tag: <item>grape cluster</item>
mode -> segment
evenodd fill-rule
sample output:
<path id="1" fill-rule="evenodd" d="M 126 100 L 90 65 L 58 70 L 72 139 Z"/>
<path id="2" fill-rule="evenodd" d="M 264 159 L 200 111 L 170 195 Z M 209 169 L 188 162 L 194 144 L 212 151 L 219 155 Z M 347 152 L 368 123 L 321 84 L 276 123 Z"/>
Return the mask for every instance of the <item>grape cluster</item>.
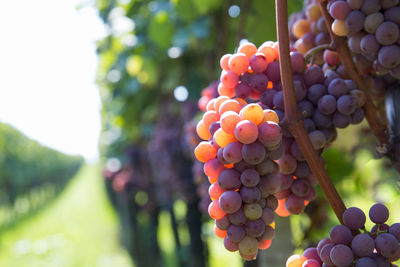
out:
<path id="1" fill-rule="evenodd" d="M 270 246 L 271 240 L 274 236 L 274 211 L 277 206 L 277 201 L 273 194 L 277 191 L 275 174 L 278 170 L 277 164 L 269 157 L 280 145 L 282 136 L 280 127 L 277 123 L 278 117 L 274 111 L 267 109 L 263 110 L 259 104 L 253 103 L 248 104 L 242 99 L 230 99 L 225 96 L 220 96 L 207 105 L 207 111 L 197 126 L 197 133 L 202 139 L 210 141 L 203 141 L 195 148 L 195 155 L 198 160 L 204 163 L 204 172 L 208 177 L 210 183 L 209 194 L 212 201 L 208 208 L 209 216 L 215 220 L 215 234 L 219 237 L 224 239 L 224 244 L 227 250 L 232 251 L 239 250 L 241 256 L 247 260 L 254 259 L 259 248 L 266 249 Z"/>
<path id="2" fill-rule="evenodd" d="M 384 205 L 379 203 L 372 206 L 369 211 L 369 218 L 375 224 L 369 232 L 365 228 L 366 216 L 362 210 L 356 207 L 352 207 L 346 210 L 343 215 L 344 225 L 336 225 L 330 231 L 329 238 L 324 239 L 319 242 L 317 247 L 306 249 L 302 255 L 293 255 L 287 260 L 286 267 L 309 267 L 332 266 L 345 267 L 349 266 L 362 267 L 375 267 L 398 266 L 390 263 L 400 259 L 400 223 L 395 223 L 390 226 L 384 223 L 389 219 L 389 211 Z"/>
<path id="3" fill-rule="evenodd" d="M 354 54 L 356 64 L 363 73 L 380 75 L 389 74 L 396 79 L 400 79 L 400 49 L 399 42 L 400 8 L 398 0 L 349 0 L 345 1 L 330 1 L 327 6 L 330 15 L 335 19 L 332 25 L 332 30 L 336 35 L 348 37 L 348 43 L 351 50 Z"/>
<path id="4" fill-rule="evenodd" d="M 290 56 L 292 63 L 294 82 L 294 88 L 299 111 L 304 119 L 304 125 L 314 148 L 321 154 L 324 148 L 335 139 L 337 134 L 336 129 L 346 127 L 350 124 L 358 124 L 364 119 L 363 107 L 365 99 L 364 93 L 357 88 L 353 81 L 343 79 L 335 70 L 329 70 L 324 73 L 322 68 L 316 65 L 308 66 L 304 72 L 305 59 L 301 53 L 292 51 Z M 284 130 L 282 146 L 283 155 L 278 161 L 282 183 L 280 190 L 275 196 L 279 199 L 278 215 L 285 216 L 301 213 L 307 203 L 315 197 L 315 189 L 316 181 L 297 143 L 288 131 Z M 261 94 L 260 99 L 265 106 L 273 108 L 281 120 L 284 114 L 283 92 L 279 76 L 272 78 L 273 88 Z"/>

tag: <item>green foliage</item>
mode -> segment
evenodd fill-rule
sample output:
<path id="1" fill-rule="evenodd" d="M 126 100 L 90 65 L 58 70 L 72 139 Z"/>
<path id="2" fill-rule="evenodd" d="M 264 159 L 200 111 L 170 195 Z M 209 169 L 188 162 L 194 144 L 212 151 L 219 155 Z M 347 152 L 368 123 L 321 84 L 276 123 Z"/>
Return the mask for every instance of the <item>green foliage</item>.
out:
<path id="1" fill-rule="evenodd" d="M 82 157 L 76 156 L 69 156 L 44 146 L 30 139 L 9 125 L 0 123 L 0 189 L 1 187 L 0 195 L 4 200 L 4 195 L 7 195 L 10 202 L 13 202 L 18 195 L 25 194 L 34 188 L 42 186 L 47 183 L 58 184 L 62 184 L 75 173 L 83 162 Z"/>

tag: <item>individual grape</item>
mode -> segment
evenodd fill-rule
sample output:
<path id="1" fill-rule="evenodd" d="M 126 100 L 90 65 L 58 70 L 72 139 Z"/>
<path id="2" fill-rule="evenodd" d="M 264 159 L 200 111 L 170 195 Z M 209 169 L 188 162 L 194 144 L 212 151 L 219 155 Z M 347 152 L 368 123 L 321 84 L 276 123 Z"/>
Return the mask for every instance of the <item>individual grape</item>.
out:
<path id="1" fill-rule="evenodd" d="M 380 47 L 380 45 L 377 40 L 375 36 L 376 35 L 370 34 L 366 35 L 361 39 L 361 41 L 360 46 L 363 53 L 373 55 L 377 53 Z"/>
<path id="2" fill-rule="evenodd" d="M 345 18 L 346 27 L 352 32 L 357 32 L 362 30 L 365 24 L 366 17 L 365 16 L 363 13 L 357 10 L 353 10 L 348 14 L 347 18 Z"/>
<path id="3" fill-rule="evenodd" d="M 302 267 L 303 263 L 307 261 L 307 258 L 301 255 L 293 255 L 289 257 L 286 262 L 286 267 Z"/>
<path id="4" fill-rule="evenodd" d="M 299 197 L 303 197 L 307 196 L 309 192 L 311 187 L 309 182 L 307 180 L 303 179 L 296 179 L 293 183 L 291 187 L 291 189 L 292 193 Z"/>
<path id="5" fill-rule="evenodd" d="M 221 74 L 220 80 L 225 86 L 229 88 L 233 88 L 238 84 L 239 80 L 239 79 L 238 75 L 234 73 L 235 72 L 228 70 L 230 71 L 223 71 Z"/>
<path id="6" fill-rule="evenodd" d="M 239 83 L 235 88 L 235 93 L 237 97 L 245 99 L 245 98 L 249 97 L 251 90 L 251 88 L 247 85 L 243 83 Z"/>
<path id="7" fill-rule="evenodd" d="M 221 82 L 218 86 L 218 94 L 221 96 L 225 96 L 231 98 L 235 96 L 235 88 L 232 88 L 228 87 L 222 83 Z"/>
<path id="8" fill-rule="evenodd" d="M 305 261 L 301 267 L 321 267 L 321 265 L 317 260 L 311 259 L 309 259 Z"/>
<path id="9" fill-rule="evenodd" d="M 395 223 L 391 225 L 389 229 L 389 233 L 393 235 L 399 240 L 400 240 L 400 223 Z"/>
<path id="10" fill-rule="evenodd" d="M 335 51 L 331 51 L 333 50 L 326 49 L 324 52 L 323 57 L 324 61 L 330 65 L 331 66 L 336 66 L 340 64 L 341 60 L 339 54 Z"/>
<path id="11" fill-rule="evenodd" d="M 355 267 L 378 267 L 377 263 L 372 258 L 366 257 L 361 257 L 363 258 L 359 258 L 356 262 Z"/>
<path id="12" fill-rule="evenodd" d="M 240 188 L 241 184 L 240 179 L 240 174 L 237 170 L 233 169 L 224 169 L 220 174 L 218 178 L 218 183 L 222 189 L 227 190 L 234 190 Z"/>
<path id="13" fill-rule="evenodd" d="M 201 162 L 206 162 L 216 157 L 216 154 L 217 152 L 213 145 L 210 142 L 202 141 L 197 146 L 194 151 L 196 158 Z"/>
<path id="14" fill-rule="evenodd" d="M 274 228 L 268 225 L 266 225 L 265 228 L 265 230 L 261 238 L 264 240 L 272 240 L 275 236 L 275 232 Z"/>
<path id="15" fill-rule="evenodd" d="M 290 195 L 289 195 L 285 202 L 285 208 L 292 214 L 299 214 L 303 211 L 305 207 L 304 203 L 304 199 L 293 194 L 292 194 Z"/>
<path id="16" fill-rule="evenodd" d="M 347 0 L 348 5 L 354 10 L 361 9 L 361 7 L 363 3 L 364 0 Z"/>
<path id="17" fill-rule="evenodd" d="M 386 233 L 382 233 L 377 236 L 375 240 L 375 245 L 378 252 L 383 256 L 389 259 L 391 259 L 395 256 L 397 251 L 399 248 L 398 239 L 397 241 L 396 237 L 391 234 Z"/>
<path id="18" fill-rule="evenodd" d="M 349 207 L 343 214 L 343 221 L 346 226 L 351 230 L 355 230 L 362 229 L 364 226 L 366 221 L 366 217 L 363 211 L 360 209 L 356 207 Z"/>
<path id="19" fill-rule="evenodd" d="M 349 115 L 355 111 L 356 107 L 356 103 L 354 97 L 350 95 L 344 95 L 340 97 L 339 97 L 337 101 L 337 110 L 344 115 Z"/>
<path id="20" fill-rule="evenodd" d="M 285 154 L 282 158 L 277 161 L 278 164 L 280 169 L 280 172 L 287 175 L 292 173 L 296 170 L 297 164 L 297 162 L 295 158 L 289 154 Z"/>
<path id="21" fill-rule="evenodd" d="M 256 53 L 257 53 L 257 48 L 253 43 L 247 42 L 243 42 L 238 48 L 238 53 L 242 53 L 246 55 L 249 59 Z"/>
<path id="22" fill-rule="evenodd" d="M 224 246 L 228 251 L 233 252 L 237 251 L 239 248 L 239 244 L 236 242 L 231 241 L 228 237 L 225 237 L 224 240 Z"/>
<path id="23" fill-rule="evenodd" d="M 332 121 L 331 117 L 323 114 L 317 109 L 314 113 L 312 118 L 314 121 L 315 125 L 319 128 L 328 128 L 332 126 Z"/>
<path id="24" fill-rule="evenodd" d="M 265 230 L 265 226 L 264 222 L 260 219 L 256 219 L 258 220 L 251 221 L 247 221 L 244 227 L 247 235 L 251 237 L 259 237 L 263 234 Z"/>
<path id="25" fill-rule="evenodd" d="M 264 114 L 263 110 L 260 105 L 256 104 L 248 104 L 242 109 L 240 114 L 243 119 L 246 120 L 252 121 L 254 124 L 258 125 L 263 122 Z"/>
<path id="26" fill-rule="evenodd" d="M 258 247 L 258 242 L 256 238 L 245 236 L 239 243 L 239 251 L 244 255 L 252 255 L 256 253 L 257 253 Z"/>
<path id="27" fill-rule="evenodd" d="M 277 172 L 278 171 L 278 167 L 276 163 L 275 162 L 271 160 L 266 157 L 263 162 L 259 163 L 256 167 L 257 172 L 261 175 L 264 175 Z"/>
<path id="28" fill-rule="evenodd" d="M 268 63 L 270 63 L 274 61 L 277 57 L 276 51 L 275 50 L 273 46 L 274 44 L 274 42 L 270 41 L 266 41 L 258 48 L 258 52 L 259 52 L 265 55 Z"/>
<path id="29" fill-rule="evenodd" d="M 363 33 L 359 33 L 348 37 L 348 44 L 351 51 L 357 53 L 362 53 L 361 47 L 360 45 L 362 38 L 366 35 Z"/>
<path id="30" fill-rule="evenodd" d="M 250 84 L 250 87 L 257 91 L 262 92 L 267 89 L 268 83 L 268 77 L 263 73 L 257 73 L 251 76 Z M 253 104 L 248 104 L 251 105 Z M 256 103 L 255 105 L 257 105 Z"/>
<path id="31" fill-rule="evenodd" d="M 227 216 L 224 216 L 224 217 L 218 220 L 215 220 L 215 224 L 219 229 L 223 230 L 227 230 L 230 225 L 230 222 Z"/>
<path id="32" fill-rule="evenodd" d="M 276 197 L 272 195 L 271 195 L 266 198 L 266 207 L 267 207 L 273 210 L 277 210 L 276 209 L 278 206 L 278 201 Z"/>
<path id="33" fill-rule="evenodd" d="M 220 123 L 219 121 L 212 123 L 209 128 L 209 132 L 211 135 L 215 135 L 214 134 L 219 128 L 221 128 Z M 210 137 L 211 139 L 211 136 Z"/>
<path id="34" fill-rule="evenodd" d="M 268 249 L 271 245 L 272 241 L 271 243 L 271 240 L 261 240 L 259 243 L 259 249 L 264 250 Z"/>
<path id="35" fill-rule="evenodd" d="M 268 106 L 268 107 L 272 107 L 274 106 L 273 101 L 274 95 L 278 92 L 274 89 L 267 89 L 260 95 L 260 99 L 261 103 L 262 103 Z"/>
<path id="36" fill-rule="evenodd" d="M 231 225 L 227 230 L 227 237 L 233 242 L 240 242 L 245 236 L 245 231 L 244 227 L 235 225 Z"/>
<path id="37" fill-rule="evenodd" d="M 221 128 L 227 133 L 233 135 L 236 126 L 241 120 L 240 116 L 235 112 L 233 111 L 227 111 L 223 114 L 222 114 L 220 122 Z"/>
<path id="38" fill-rule="evenodd" d="M 351 249 L 347 246 L 342 244 L 338 244 L 333 247 L 330 253 L 330 257 L 333 264 L 337 266 L 343 266 L 341 267 L 349 266 L 351 265 L 354 259 L 354 255 Z"/>
<path id="39" fill-rule="evenodd" d="M 388 225 L 384 223 L 385 224 L 380 224 L 378 228 L 378 225 L 374 225 L 371 230 L 371 232 L 373 235 L 371 236 L 376 237 L 376 233 L 377 233 L 379 227 L 379 231 L 388 231 L 390 227 L 388 226 L 390 225 Z"/>
<path id="40" fill-rule="evenodd" d="M 256 186 L 259 182 L 260 180 L 260 176 L 258 172 L 256 170 L 252 169 L 245 169 L 241 174 L 240 179 L 243 185 L 248 187 L 252 187 Z"/>
<path id="41" fill-rule="evenodd" d="M 220 208 L 225 212 L 229 214 L 233 213 L 240 209 L 242 203 L 242 199 L 240 194 L 236 191 L 226 191 L 220 196 L 219 201 Z"/>
<path id="42" fill-rule="evenodd" d="M 222 239 L 224 239 L 226 237 L 227 233 L 225 230 L 223 230 L 219 229 L 215 224 L 214 227 L 214 232 L 216 236 Z"/>
<path id="43" fill-rule="evenodd" d="M 334 79 L 329 83 L 328 90 L 329 94 L 332 95 L 337 98 L 348 93 L 348 89 L 343 79 L 337 78 L 335 79 Z"/>
<path id="44" fill-rule="evenodd" d="M 327 243 L 329 244 L 325 244 L 321 249 L 319 253 L 320 258 L 324 263 L 327 266 L 334 266 L 334 265 L 330 257 L 330 255 L 332 248 L 336 245 L 332 243 Z"/>
<path id="45" fill-rule="evenodd" d="M 247 204 L 244 204 L 244 213 L 247 219 L 248 218 L 250 220 L 256 220 L 260 218 L 262 214 L 262 209 L 260 205 L 256 203 L 249 204 L 245 203 Z"/>
<path id="46" fill-rule="evenodd" d="M 378 60 L 381 65 L 386 68 L 391 69 L 395 67 L 400 64 L 400 47 L 396 45 L 392 45 L 388 46 L 385 46 L 380 49 L 378 55 Z"/>
<path id="47" fill-rule="evenodd" d="M 308 135 L 312 144 L 313 148 L 316 150 L 322 149 L 325 145 L 326 141 L 325 136 L 322 131 L 317 130 L 309 133 Z"/>
<path id="48" fill-rule="evenodd" d="M 243 145 L 241 143 L 237 142 L 233 142 L 229 144 L 223 149 L 223 157 L 227 163 L 229 163 L 234 164 L 239 162 L 243 159 L 242 156 L 242 149 Z"/>
<path id="49" fill-rule="evenodd" d="M 375 34 L 377 42 L 382 45 L 389 45 L 393 44 L 398 40 L 399 36 L 399 30 L 398 25 L 392 22 L 388 21 L 381 23 L 380 25 L 377 29 Z"/>
<path id="50" fill-rule="evenodd" d="M 266 155 L 265 149 L 263 145 L 259 142 L 253 142 L 255 143 L 247 144 L 243 145 L 242 152 L 243 160 L 247 163 L 252 165 L 256 165 L 262 162 L 264 159 Z"/>
<path id="51" fill-rule="evenodd" d="M 307 97 L 312 103 L 316 105 L 321 97 L 327 93 L 327 89 L 324 85 L 320 84 L 315 84 L 311 86 L 310 86 L 308 90 Z"/>
<path id="52" fill-rule="evenodd" d="M 330 239 L 333 243 L 338 244 L 344 244 L 344 245 L 348 244 L 352 241 L 353 237 L 351 232 L 349 228 L 347 226 L 341 225 L 335 225 L 330 231 Z"/>
<path id="53" fill-rule="evenodd" d="M 220 60 L 220 65 L 221 69 L 226 70 L 224 71 L 229 71 L 230 69 L 228 64 L 230 56 L 232 56 L 232 54 L 226 54 L 222 56 Z"/>
<path id="54" fill-rule="evenodd" d="M 219 107 L 219 114 L 223 115 L 225 112 L 230 111 L 234 111 L 236 114 L 240 112 L 241 108 L 242 108 L 239 102 L 235 99 L 231 99 L 224 101 Z M 219 120 L 219 116 L 218 119 L 216 120 Z"/>
<path id="55" fill-rule="evenodd" d="M 399 0 L 381 0 L 381 8 L 384 10 L 391 8 L 395 6 L 399 3 Z"/>
<path id="56" fill-rule="evenodd" d="M 275 95 L 274 93 L 273 100 L 273 106 L 278 109 L 283 110 L 284 108 L 284 100 L 283 91 L 278 91 Z"/>
<path id="57" fill-rule="evenodd" d="M 268 64 L 267 60 L 264 54 L 262 53 L 255 53 L 250 59 L 250 66 L 254 73 L 262 73 L 266 71 Z"/>
<path id="58" fill-rule="evenodd" d="M 325 95 L 321 97 L 318 102 L 318 108 L 320 112 L 326 115 L 329 115 L 335 112 L 336 108 L 336 99 L 334 96 L 330 95 Z"/>
<path id="59" fill-rule="evenodd" d="M 294 176 L 296 176 L 298 178 L 305 178 L 310 175 L 310 169 L 307 163 L 305 162 L 299 162 L 297 165 L 296 171 L 294 172 Z"/>
<path id="60" fill-rule="evenodd" d="M 361 11 L 366 15 L 368 15 L 372 13 L 378 12 L 379 11 L 381 7 L 380 4 L 380 0 L 364 0 L 364 1 L 361 7 Z"/>
<path id="61" fill-rule="evenodd" d="M 217 220 L 221 219 L 227 214 L 220 208 L 218 200 L 215 200 L 211 202 L 208 208 L 208 211 L 209 215 L 212 219 Z"/>
<path id="62" fill-rule="evenodd" d="M 375 245 L 374 239 L 372 239 L 369 235 L 364 233 L 365 234 L 359 234 L 355 236 L 351 243 L 351 247 L 355 255 L 360 257 L 371 256 L 372 256 Z"/>
<path id="63" fill-rule="evenodd" d="M 295 72 L 302 72 L 305 66 L 305 61 L 304 57 L 301 53 L 297 52 L 291 52 L 290 54 L 290 58 L 292 66 L 292 71 Z"/>
<path id="64" fill-rule="evenodd" d="M 307 18 L 311 21 L 316 21 L 322 16 L 321 11 L 318 4 L 309 4 L 311 5 L 307 5 L 306 10 L 306 14 Z"/>
<path id="65" fill-rule="evenodd" d="M 347 127 L 351 122 L 351 116 L 349 115 L 343 115 L 342 113 L 336 112 L 335 112 L 332 118 L 332 121 L 335 128 L 343 129 Z"/>
<path id="66" fill-rule="evenodd" d="M 267 121 L 262 123 L 258 126 L 258 139 L 264 146 L 269 147 L 273 147 L 277 145 L 281 142 L 282 136 L 281 130 L 280 126 L 276 123 Z"/>
<path id="67" fill-rule="evenodd" d="M 331 6 L 330 4 L 329 12 L 334 19 L 343 20 L 345 20 L 348 16 L 351 11 L 351 9 L 347 2 L 343 1 L 335 1 L 337 2 L 333 2 Z"/>
<path id="68" fill-rule="evenodd" d="M 313 105 L 310 101 L 306 100 L 304 100 L 298 103 L 298 110 L 300 114 L 301 114 L 303 118 L 308 118 L 312 116 L 314 110 L 314 106 Z"/>
<path id="69" fill-rule="evenodd" d="M 202 139 L 205 140 L 209 140 L 211 137 L 210 130 L 209 132 L 209 127 L 205 124 L 203 120 L 200 120 L 197 125 L 196 128 L 197 135 Z"/>
<path id="70" fill-rule="evenodd" d="M 245 215 L 244 210 L 245 209 L 241 208 L 239 210 L 234 213 L 230 214 L 228 214 L 228 218 L 233 225 L 239 225 L 237 226 L 244 225 L 247 220 L 246 216 Z"/>
<path id="71" fill-rule="evenodd" d="M 279 123 L 279 119 L 275 111 L 274 111 L 270 109 L 265 109 L 264 111 L 263 109 L 264 115 L 263 123 L 264 122 L 274 122 L 278 124 Z"/>
<path id="72" fill-rule="evenodd" d="M 280 74 L 279 63 L 276 61 L 272 61 L 274 62 L 270 62 L 268 65 L 266 73 L 270 81 L 275 82 L 279 81 L 280 79 Z"/>
<path id="73" fill-rule="evenodd" d="M 318 254 L 317 248 L 313 247 L 312 247 L 305 249 L 302 255 L 308 259 L 311 259 L 317 261 L 321 266 L 322 262 Z"/>
<path id="74" fill-rule="evenodd" d="M 261 198 L 261 194 L 260 190 L 256 187 L 248 187 L 242 186 L 240 189 L 240 196 L 244 203 L 249 203 L 249 204 L 258 202 Z"/>
<path id="75" fill-rule="evenodd" d="M 235 136 L 241 143 L 246 144 L 250 144 L 257 140 L 258 136 L 258 126 L 251 121 L 247 120 L 243 120 L 238 123 L 237 124 L 234 131 Z"/>
<path id="76" fill-rule="evenodd" d="M 385 21 L 388 21 L 396 23 L 398 25 L 400 25 L 400 7 L 396 6 L 391 8 L 385 11 L 384 14 Z"/>
<path id="77" fill-rule="evenodd" d="M 203 170 L 205 174 L 209 177 L 214 178 L 212 179 L 217 179 L 220 173 L 224 168 L 224 166 L 220 163 L 218 159 L 215 158 L 208 161 L 204 164 Z"/>
<path id="78" fill-rule="evenodd" d="M 311 26 L 309 21 L 304 19 L 299 19 L 301 20 L 297 20 L 292 27 L 292 31 L 296 38 L 300 38 L 306 33 L 310 32 L 310 26 Z"/>
<path id="79" fill-rule="evenodd" d="M 304 74 L 304 78 L 305 84 L 309 87 L 317 83 L 322 84 L 324 79 L 324 74 L 322 70 L 319 66 L 311 66 L 306 70 Z"/>
<path id="80" fill-rule="evenodd" d="M 218 182 L 214 182 L 216 183 L 211 184 L 208 191 L 210 197 L 212 201 L 216 200 L 217 198 L 217 201 L 224 191 L 226 190 L 224 190 L 219 186 Z"/>
<path id="81" fill-rule="evenodd" d="M 223 152 L 224 148 L 219 148 L 217 152 L 217 158 L 219 161 L 221 163 L 226 165 L 227 164 L 231 164 L 225 160 L 223 156 Z"/>
<path id="82" fill-rule="evenodd" d="M 258 186 L 261 192 L 261 194 L 263 198 L 276 193 L 280 190 L 282 182 L 280 178 L 279 180 L 279 177 L 273 174 L 269 174 L 271 175 L 263 175 L 260 180 L 260 182 Z"/>
<path id="83" fill-rule="evenodd" d="M 230 70 L 236 74 L 239 75 L 243 73 L 247 72 L 249 65 L 249 59 L 246 54 L 242 53 L 237 53 L 230 56 L 228 63 Z M 233 87 L 235 86 L 230 86 Z"/>
<path id="84" fill-rule="evenodd" d="M 321 255 L 321 251 L 324 246 L 330 243 L 332 243 L 330 239 L 329 238 L 325 238 L 320 241 L 319 242 L 317 246 L 317 251 L 319 256 Z"/>
<path id="85" fill-rule="evenodd" d="M 372 206 L 369 211 L 369 217 L 371 221 L 377 224 L 382 224 L 386 222 L 389 217 L 389 210 L 383 204 L 379 203 L 378 203 Z"/>
<path id="86" fill-rule="evenodd" d="M 219 146 L 224 148 L 229 144 L 233 142 L 237 141 L 235 137 L 234 136 L 227 133 L 221 128 L 214 133 L 214 137 L 215 141 Z"/>
<path id="87" fill-rule="evenodd" d="M 297 102 L 299 102 L 305 98 L 307 94 L 307 89 L 305 87 L 303 82 L 298 80 L 294 80 L 294 89 Z"/>
<path id="88" fill-rule="evenodd" d="M 318 45 L 329 44 L 330 42 L 330 37 L 328 33 L 324 32 L 321 32 L 317 34 L 315 38 L 315 42 L 318 47 Z M 324 20 L 323 23 L 325 24 Z"/>
<path id="89" fill-rule="evenodd" d="M 202 120 L 206 127 L 208 127 L 213 123 L 219 120 L 220 116 L 219 115 L 216 111 L 208 111 L 204 113 Z"/>
<path id="90" fill-rule="evenodd" d="M 365 19 L 363 28 L 364 26 L 365 31 L 369 33 L 374 34 L 379 26 L 384 22 L 384 17 L 382 13 L 380 12 L 376 12 L 378 13 L 373 13 L 368 15 Z"/>
<path id="91" fill-rule="evenodd" d="M 340 20 L 336 19 L 332 24 L 332 30 L 336 35 L 341 36 L 345 36 L 349 33 L 349 29 L 347 28 L 346 23 L 344 20 Z"/>
<path id="92" fill-rule="evenodd" d="M 261 218 L 262 220 L 265 224 L 266 225 L 271 225 L 269 224 L 273 223 L 274 219 L 274 214 L 273 209 L 267 207 L 263 209 Z"/>

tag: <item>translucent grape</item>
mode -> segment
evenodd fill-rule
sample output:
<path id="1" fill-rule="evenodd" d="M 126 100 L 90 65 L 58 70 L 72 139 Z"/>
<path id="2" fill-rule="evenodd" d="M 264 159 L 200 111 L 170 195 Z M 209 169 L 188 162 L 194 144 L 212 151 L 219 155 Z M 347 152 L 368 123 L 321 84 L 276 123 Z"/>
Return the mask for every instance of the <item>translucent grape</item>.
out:
<path id="1" fill-rule="evenodd" d="M 210 142 L 202 141 L 196 147 L 194 152 L 197 159 L 201 162 L 206 162 L 216 157 L 217 152 L 213 145 Z"/>
<path id="2" fill-rule="evenodd" d="M 221 74 L 221 75 L 220 79 L 223 84 L 229 88 L 233 88 L 238 84 L 239 80 L 239 78 L 237 74 L 236 74 L 232 71 L 223 71 Z"/>
<path id="3" fill-rule="evenodd" d="M 242 53 L 235 53 L 237 54 L 233 54 L 229 59 L 228 65 L 232 72 L 236 73 L 238 75 L 247 72 L 249 65 L 249 59 L 246 54 Z M 233 87 L 235 86 L 231 86 L 229 87 Z"/>
<path id="4" fill-rule="evenodd" d="M 211 202 L 208 208 L 208 212 L 211 218 L 215 219 L 213 220 L 218 220 L 223 218 L 226 214 L 220 207 L 218 201 L 219 200 L 215 200 Z"/>

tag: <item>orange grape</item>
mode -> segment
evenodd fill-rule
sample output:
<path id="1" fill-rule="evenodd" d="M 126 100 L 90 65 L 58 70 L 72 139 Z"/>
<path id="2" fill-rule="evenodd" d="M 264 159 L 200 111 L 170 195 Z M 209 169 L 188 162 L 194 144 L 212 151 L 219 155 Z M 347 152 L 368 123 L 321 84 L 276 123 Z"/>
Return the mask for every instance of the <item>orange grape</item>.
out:
<path id="1" fill-rule="evenodd" d="M 214 137 L 216 142 L 219 146 L 224 148 L 228 144 L 236 141 L 236 139 L 234 136 L 227 133 L 221 128 L 214 133 Z"/>
<path id="2" fill-rule="evenodd" d="M 215 122 L 219 120 L 220 118 L 219 114 L 215 111 L 208 111 L 203 114 L 203 118 L 202 120 L 205 125 L 209 128 L 210 125 Z"/>
<path id="3" fill-rule="evenodd" d="M 203 120 L 200 120 L 197 125 L 196 127 L 196 131 L 199 137 L 204 140 L 209 140 L 211 137 L 211 135 L 209 131 L 209 127 L 205 124 Z"/>
<path id="4" fill-rule="evenodd" d="M 197 146 L 194 151 L 196 158 L 201 162 L 206 162 L 211 159 L 215 158 L 217 154 L 217 151 L 211 143 L 206 141 L 201 141 Z"/>
<path id="5" fill-rule="evenodd" d="M 215 224 L 214 227 L 214 232 L 216 236 L 223 239 L 224 238 L 227 236 L 227 232 L 228 231 L 224 230 L 219 229 Z"/>
<path id="6" fill-rule="evenodd" d="M 234 131 L 234 134 L 237 140 L 244 144 L 248 144 L 252 143 L 257 140 L 258 136 L 258 129 L 257 125 L 252 122 L 248 120 L 244 120 L 237 123 L 237 124 Z"/>
<path id="7" fill-rule="evenodd" d="M 214 98 L 210 100 L 207 105 L 206 108 L 207 111 L 214 110 L 215 112 L 214 102 L 215 104 L 216 98 Z"/>
<path id="8" fill-rule="evenodd" d="M 220 173 L 224 168 L 224 166 L 219 162 L 220 161 L 216 158 L 209 160 L 204 164 L 203 169 L 204 173 L 210 178 L 208 179 L 214 179 L 212 180 L 218 179 L 218 176 Z"/>
<path id="9" fill-rule="evenodd" d="M 245 106 L 241 111 L 239 115 L 245 120 L 247 120 L 251 121 L 257 125 L 258 125 L 263 122 L 264 117 L 264 113 L 262 108 L 260 105 L 253 103 Z"/>
<path id="10" fill-rule="evenodd" d="M 215 200 L 211 202 L 208 208 L 208 212 L 209 214 L 212 219 L 217 220 L 221 219 L 227 214 L 220 208 L 218 200 Z"/>
<path id="11" fill-rule="evenodd" d="M 300 38 L 306 33 L 311 31 L 311 24 L 308 20 L 304 19 L 299 19 L 294 23 L 292 27 L 292 31 L 296 38 Z"/>
<path id="12" fill-rule="evenodd" d="M 263 109 L 264 117 L 263 122 L 270 121 L 274 122 L 278 124 L 279 124 L 279 118 L 276 112 L 270 109 L 265 109 L 264 111 Z"/>
<path id="13" fill-rule="evenodd" d="M 245 99 L 241 98 L 236 98 L 236 100 L 240 103 L 241 107 L 245 107 L 243 106 L 247 105 L 247 101 Z"/>
<path id="14" fill-rule="evenodd" d="M 211 184 L 208 191 L 210 197 L 212 201 L 216 200 L 220 199 L 219 198 L 225 190 L 224 190 L 219 186 L 218 182 L 215 182 Z"/>
<path id="15" fill-rule="evenodd" d="M 246 42 L 239 46 L 238 51 L 240 53 L 244 53 L 249 59 L 257 52 L 257 48 L 254 44 L 249 42 Z"/>
<path id="16" fill-rule="evenodd" d="M 273 42 L 266 42 L 260 46 L 258 50 L 258 52 L 259 52 L 265 55 L 267 62 L 269 63 L 273 62 L 276 58 L 277 56 L 274 48 L 273 47 Z"/>
<path id="17" fill-rule="evenodd" d="M 318 4 L 310 4 L 306 9 L 306 15 L 309 20 L 313 21 L 317 21 L 322 15 L 320 8 Z"/>
<path id="18" fill-rule="evenodd" d="M 307 260 L 307 258 L 301 255 L 293 255 L 288 258 L 286 263 L 286 267 L 302 267 L 303 263 Z"/>
<path id="19" fill-rule="evenodd" d="M 229 63 L 229 59 L 232 54 L 226 54 L 222 56 L 220 60 L 220 65 L 221 69 L 226 70 L 226 71 L 230 70 L 229 68 L 228 61 Z"/>
<path id="20" fill-rule="evenodd" d="M 336 18 L 332 24 L 332 30 L 336 35 L 341 36 L 345 36 L 349 33 L 349 29 L 347 28 L 346 23 L 344 20 L 338 20 Z"/>
<path id="21" fill-rule="evenodd" d="M 290 212 L 288 212 L 285 206 L 285 203 L 286 199 L 282 198 L 284 199 L 279 199 L 278 202 L 278 206 L 275 211 L 276 214 L 281 217 L 288 217 L 290 214 Z"/>
<path id="22" fill-rule="evenodd" d="M 243 53 L 236 53 L 229 58 L 229 63 L 228 63 L 231 70 L 232 71 L 238 75 L 239 75 L 248 71 L 249 65 L 249 58 Z"/>
<path id="23" fill-rule="evenodd" d="M 264 250 L 268 249 L 271 245 L 272 241 L 270 240 L 264 240 L 260 242 L 258 248 L 262 250 Z"/>
<path id="24" fill-rule="evenodd" d="M 238 101 L 234 99 L 230 99 L 223 102 L 219 107 L 219 114 L 223 115 L 222 114 L 227 111 L 233 111 L 237 113 L 239 113 L 242 107 Z"/>
<path id="25" fill-rule="evenodd" d="M 219 108 L 221 104 L 225 101 L 230 99 L 229 97 L 225 96 L 218 96 L 220 97 L 216 98 L 216 100 L 214 104 L 215 111 L 218 113 L 219 113 Z"/>
<path id="26" fill-rule="evenodd" d="M 233 111 L 227 111 L 221 116 L 220 123 L 221 127 L 225 132 L 229 134 L 234 135 L 236 125 L 242 120 L 238 114 Z"/>
<path id="27" fill-rule="evenodd" d="M 239 82 L 239 78 L 237 74 L 235 72 L 231 71 L 223 71 L 220 78 L 221 82 L 226 86 L 230 88 L 234 88 L 238 83 Z"/>
<path id="28" fill-rule="evenodd" d="M 231 98 L 235 96 L 235 88 L 230 88 L 226 86 L 222 83 L 221 82 L 218 86 L 218 94 L 222 96 L 226 96 L 230 98 Z"/>

